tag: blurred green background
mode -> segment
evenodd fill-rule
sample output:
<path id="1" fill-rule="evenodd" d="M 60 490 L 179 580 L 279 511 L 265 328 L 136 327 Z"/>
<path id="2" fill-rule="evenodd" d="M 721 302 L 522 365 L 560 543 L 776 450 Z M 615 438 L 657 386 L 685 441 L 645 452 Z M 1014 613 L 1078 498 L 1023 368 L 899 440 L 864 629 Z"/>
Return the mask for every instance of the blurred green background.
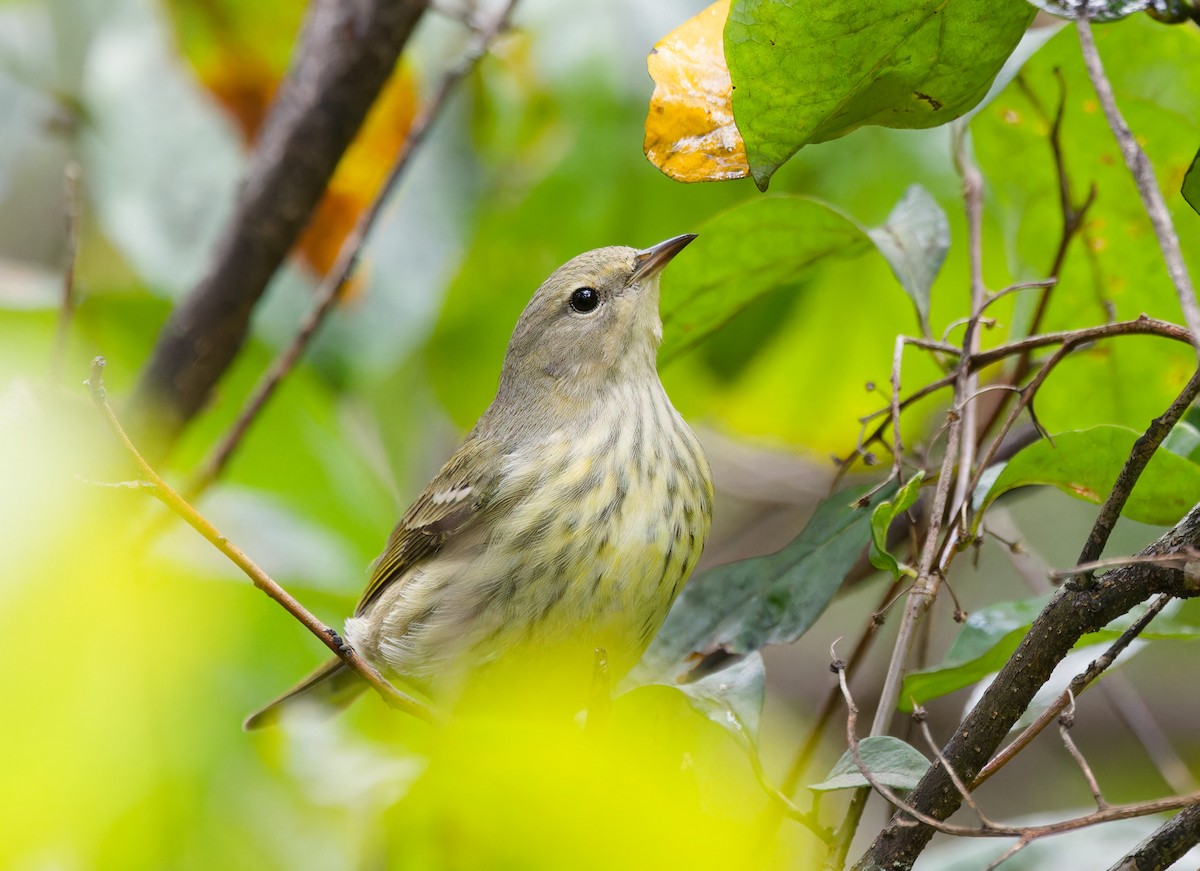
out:
<path id="1" fill-rule="evenodd" d="M 144 493 L 89 484 L 123 474 L 111 438 L 80 386 L 94 354 L 106 356 L 109 393 L 119 410 L 171 306 L 197 279 L 245 168 L 247 140 L 285 66 L 304 7 L 295 0 L 248 5 L 216 0 L 11 0 L 0 4 L 0 605 L 8 642 L 0 663 L 0 868 L 144 868 L 803 867 L 813 843 L 798 826 L 762 847 L 764 796 L 737 744 L 668 689 L 644 688 L 618 701 L 611 746 L 597 756 L 579 748 L 577 735 L 432 734 L 366 698 L 340 719 L 246 736 L 241 717 L 324 658 L 324 649 L 190 530 L 168 523 Z M 528 0 L 517 5 L 516 26 L 449 105 L 372 234 L 354 287 L 242 445 L 227 473 L 197 506 L 321 619 L 340 626 L 395 520 L 491 398 L 510 328 L 534 288 L 562 260 L 602 244 L 645 245 L 695 231 L 729 208 L 762 198 L 750 181 L 683 186 L 661 175 L 640 153 L 650 83 L 644 61 L 653 44 L 704 4 Z M 708 341 L 671 361 L 662 380 L 712 456 L 720 501 L 706 565 L 773 550 L 795 534 L 859 434 L 858 418 L 887 402 L 866 383 L 887 384 L 894 334 L 918 330 L 910 304 L 879 255 L 824 263 L 751 305 Z M 1180 319 L 1156 247 L 1084 78 L 1073 33 L 1056 35 L 972 124 L 976 155 L 988 182 L 984 252 L 989 287 L 1043 277 L 1057 243 L 1059 210 L 1046 121 L 1065 81 L 1068 162 L 1078 197 L 1093 180 L 1101 193 L 1045 324 L 1051 330 L 1147 313 Z M 245 350 L 162 471 L 181 482 L 232 420 L 252 384 L 301 317 L 349 214 L 369 199 L 417 103 L 465 44 L 461 26 L 443 15 L 426 15 L 376 134 L 340 176 L 322 226 L 273 283 Z M 945 129 L 911 133 L 869 128 L 803 152 L 774 177 L 771 192 L 816 195 L 866 225 L 880 225 L 911 183 L 923 184 L 947 211 L 953 243 L 932 297 L 935 336 L 961 315 L 967 295 L 964 222 Z M 1200 220 L 1176 194 L 1200 136 L 1200 42 L 1195 31 L 1132 20 L 1097 33 L 1124 109 L 1160 171 L 1195 275 L 1200 269 Z M 1037 410 L 1050 432 L 1101 423 L 1145 427 L 1189 376 L 1189 354 L 1147 338 L 1081 352 L 1045 388 Z M 777 781 L 826 687 L 828 642 L 857 631 L 881 590 L 878 578 L 843 598 L 800 646 L 770 653 L 764 760 Z M 1014 503 L 1013 522 L 1051 566 L 1070 565 L 1090 521 L 1090 508 L 1052 492 Z M 66 236 L 66 164 L 79 164 L 82 229 L 75 284 L 79 305 L 61 358 L 55 351 Z M 956 590 L 968 609 L 1029 593 L 999 548 L 985 548 L 979 566 L 961 565 Z M 1028 812 L 1088 798 L 1082 784 L 1065 785 L 1030 804 L 1017 775 L 996 778 L 995 806 Z M 1163 787 L 1135 750 L 1096 766 L 1123 779 L 1125 800 L 1157 794 Z M 1163 726 L 1195 769 L 1195 699 L 1167 702 Z M 1029 319 L 1028 294 L 995 305 L 994 344 Z M 1152 695 L 1173 667 L 1179 646 L 1146 658 L 1140 681 Z M 1156 531 L 1126 524 L 1109 552 L 1138 550 Z M 907 437 L 920 439 L 940 408 L 932 401 L 906 420 Z M 940 652 L 956 629 L 939 602 L 931 648 Z M 916 355 L 905 363 L 905 385 L 918 385 L 937 371 Z M 1084 733 L 1109 742 L 1114 725 L 1094 716 Z M 1030 765 L 1068 766 L 1051 748 Z M 953 701 L 939 714 L 950 729 L 960 713 Z M 821 764 L 841 753 L 835 728 Z"/>

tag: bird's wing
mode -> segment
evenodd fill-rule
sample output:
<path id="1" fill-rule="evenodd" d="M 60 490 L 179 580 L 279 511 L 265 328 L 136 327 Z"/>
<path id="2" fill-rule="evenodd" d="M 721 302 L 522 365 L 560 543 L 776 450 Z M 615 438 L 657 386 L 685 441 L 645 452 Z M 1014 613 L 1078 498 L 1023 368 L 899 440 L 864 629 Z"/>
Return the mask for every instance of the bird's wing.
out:
<path id="1" fill-rule="evenodd" d="M 499 478 L 499 451 L 489 442 L 470 437 L 460 447 L 410 507 L 392 532 L 384 552 L 375 563 L 370 581 L 356 609 L 356 616 L 361 615 L 386 587 L 405 576 L 414 565 L 436 553 L 449 538 L 465 526 L 485 508 L 491 499 Z"/>

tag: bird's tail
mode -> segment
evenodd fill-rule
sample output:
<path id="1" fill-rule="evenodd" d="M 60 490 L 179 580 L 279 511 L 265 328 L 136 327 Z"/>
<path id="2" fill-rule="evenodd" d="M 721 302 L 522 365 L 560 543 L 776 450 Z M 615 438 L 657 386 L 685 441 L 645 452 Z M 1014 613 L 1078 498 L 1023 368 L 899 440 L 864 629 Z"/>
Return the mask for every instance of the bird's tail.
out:
<path id="1" fill-rule="evenodd" d="M 366 682 L 354 672 L 339 658 L 333 658 L 318 668 L 294 687 L 251 714 L 244 721 L 243 728 L 248 731 L 276 723 L 283 711 L 297 703 L 305 703 L 326 708 L 332 714 L 346 707 L 367 688 Z"/>

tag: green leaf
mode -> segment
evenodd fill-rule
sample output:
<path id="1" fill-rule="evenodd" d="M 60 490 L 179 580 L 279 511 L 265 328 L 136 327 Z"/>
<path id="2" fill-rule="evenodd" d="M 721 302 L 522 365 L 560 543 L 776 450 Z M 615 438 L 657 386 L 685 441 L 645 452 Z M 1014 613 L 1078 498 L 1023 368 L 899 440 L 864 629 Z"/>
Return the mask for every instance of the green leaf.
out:
<path id="1" fill-rule="evenodd" d="M 924 475 L 923 470 L 910 478 L 900 490 L 894 499 L 880 503 L 872 513 L 870 525 L 872 538 L 869 556 L 871 564 L 877 568 L 891 573 L 897 579 L 903 573 L 900 565 L 887 549 L 887 535 L 891 524 L 896 517 L 909 509 L 916 502 Z"/>
<path id="2" fill-rule="evenodd" d="M 1200 459 L 1200 429 L 1185 420 L 1175 425 L 1162 444 L 1162 448 L 1176 455 L 1195 463 Z"/>
<path id="3" fill-rule="evenodd" d="M 929 768 L 929 762 L 918 750 L 900 739 L 890 736 L 875 736 L 862 739 L 859 743 L 859 755 L 876 782 L 895 789 L 910 790 L 914 788 Z M 870 784 L 861 772 L 851 752 L 847 750 L 832 768 L 824 781 L 808 786 L 815 791 L 829 791 L 862 787 Z"/>
<path id="4" fill-rule="evenodd" d="M 905 128 L 936 127 L 957 117 L 978 103 L 1022 35 L 1035 10 L 1020 0 L 885 0 L 881 3 L 821 3 L 814 0 L 734 0 L 724 30 L 725 53 L 732 79 L 734 116 L 744 139 L 751 172 L 760 189 L 765 189 L 773 173 L 804 145 L 834 139 L 866 124 Z"/>
<path id="5" fill-rule="evenodd" d="M 787 643 L 799 637 L 816 621 L 869 541 L 870 510 L 856 504 L 869 488 L 861 487 L 838 492 L 823 500 L 802 532 L 789 544 L 776 553 L 719 566 L 692 580 L 685 588 L 636 671 L 634 679 L 643 682 L 674 682 L 683 677 L 697 677 L 772 643 Z M 703 654 L 707 658 L 688 672 L 695 653 Z"/>
<path id="6" fill-rule="evenodd" d="M 659 360 L 666 362 L 722 326 L 752 302 L 781 287 L 797 285 L 806 272 L 826 258 L 855 256 L 869 250 L 869 239 L 855 222 L 823 202 L 803 196 L 761 198 L 718 215 L 701 226 L 698 240 L 688 249 L 687 256 L 676 259 L 664 279 L 661 306 L 665 337 Z"/>
<path id="7" fill-rule="evenodd" d="M 923 333 L 929 334 L 930 289 L 945 259 L 950 243 L 949 223 L 944 212 L 933 197 L 920 185 L 912 185 L 889 215 L 884 225 L 867 231 L 870 237 L 889 264 L 905 291 L 913 301 Z"/>
<path id="8" fill-rule="evenodd" d="M 1196 155 L 1185 174 L 1181 188 L 1181 192 L 1186 202 L 1191 206 L 1193 210 L 1200 214 L 1200 167 L 1200 150 Z"/>
<path id="9" fill-rule="evenodd" d="M 1140 433 L 1123 427 L 1102 425 L 1088 429 L 1060 433 L 1053 437 L 1053 447 L 1047 440 L 1034 443 L 1017 454 L 997 477 L 983 502 L 983 510 L 1000 495 L 1018 487 L 1036 484 L 1052 485 L 1072 496 L 1098 504 L 1106 498 Z M 1200 467 L 1168 451 L 1159 450 L 1154 454 L 1129 497 L 1122 512 L 1123 516 L 1144 523 L 1165 526 L 1173 525 L 1200 501 Z"/>
<path id="10" fill-rule="evenodd" d="M 765 695 L 765 668 L 761 655 L 755 652 L 717 673 L 711 674 L 699 680 L 683 684 L 675 683 L 668 684 L 684 693 L 692 707 L 728 731 L 743 748 L 753 750 L 759 746 L 760 724 Z"/>
<path id="11" fill-rule="evenodd" d="M 906 675 L 901 692 L 899 710 L 912 711 L 914 701 L 918 705 L 970 685 L 999 670 L 1016 649 L 1034 621 L 1055 594 L 1029 599 L 995 604 L 972 614 L 949 649 L 943 662 L 936 667 Z M 1144 640 L 1200 640 L 1200 627 L 1168 615 L 1159 615 L 1139 637 Z M 1101 630 L 1081 638 L 1075 648 L 1115 640 L 1145 609 L 1140 606 Z"/>

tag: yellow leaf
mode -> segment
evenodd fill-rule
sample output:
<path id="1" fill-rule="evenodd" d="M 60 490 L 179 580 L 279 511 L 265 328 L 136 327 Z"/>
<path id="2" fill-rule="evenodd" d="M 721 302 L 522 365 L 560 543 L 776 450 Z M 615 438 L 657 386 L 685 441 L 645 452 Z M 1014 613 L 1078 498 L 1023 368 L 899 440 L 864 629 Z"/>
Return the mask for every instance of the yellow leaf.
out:
<path id="1" fill-rule="evenodd" d="M 749 172 L 744 143 L 733 119 L 731 78 L 723 52 L 723 31 L 730 4 L 729 0 L 719 0 L 657 42 L 648 59 L 648 70 L 655 83 L 647 117 L 644 150 L 649 160 L 670 177 L 683 182 L 722 180 L 745 177 Z"/>

